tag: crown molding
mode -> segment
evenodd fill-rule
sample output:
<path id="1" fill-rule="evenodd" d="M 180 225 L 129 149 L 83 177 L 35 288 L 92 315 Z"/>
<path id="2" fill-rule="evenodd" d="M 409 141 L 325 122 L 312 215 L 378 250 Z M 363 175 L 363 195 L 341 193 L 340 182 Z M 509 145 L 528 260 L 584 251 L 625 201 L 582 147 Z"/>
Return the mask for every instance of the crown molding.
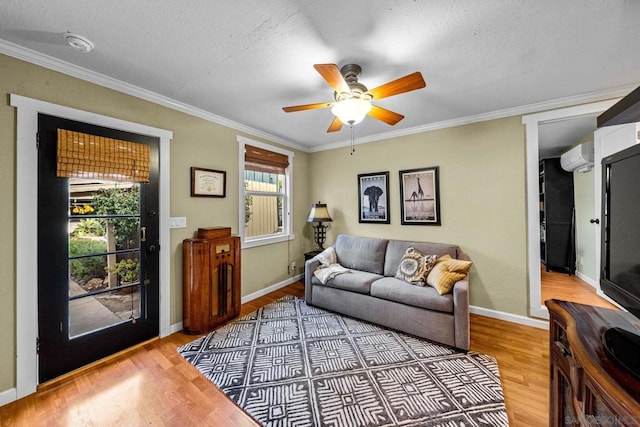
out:
<path id="1" fill-rule="evenodd" d="M 515 107 L 469 116 L 427 124 L 399 130 L 382 133 L 367 137 L 357 138 L 353 141 L 355 145 L 395 138 L 425 132 L 509 117 L 534 113 L 572 106 L 622 97 L 638 87 L 639 83 L 635 85 L 628 85 L 606 90 L 596 91 L 583 94 Z M 347 140 L 308 149 L 309 152 L 317 152 L 350 146 L 351 141 Z"/>
<path id="2" fill-rule="evenodd" d="M 305 152 L 313 153 L 351 146 L 351 141 L 347 140 L 323 145 L 319 147 L 309 147 L 209 112 L 156 93 L 72 64 L 4 40 L 0 39 L 0 53 L 74 77 L 155 103 L 256 137 L 263 138 Z M 624 96 L 639 86 L 634 84 L 605 90 L 590 92 L 584 94 L 504 109 L 486 113 L 447 120 L 355 139 L 353 144 L 357 145 L 452 127 L 514 116 L 527 114 L 620 97 Z"/>
<path id="3" fill-rule="evenodd" d="M 92 83 L 130 95 L 178 111 L 245 133 L 252 136 L 261 138 L 303 151 L 308 151 L 308 148 L 289 140 L 226 118 L 142 88 L 72 64 L 22 46 L 0 39 L 0 53 Z"/>

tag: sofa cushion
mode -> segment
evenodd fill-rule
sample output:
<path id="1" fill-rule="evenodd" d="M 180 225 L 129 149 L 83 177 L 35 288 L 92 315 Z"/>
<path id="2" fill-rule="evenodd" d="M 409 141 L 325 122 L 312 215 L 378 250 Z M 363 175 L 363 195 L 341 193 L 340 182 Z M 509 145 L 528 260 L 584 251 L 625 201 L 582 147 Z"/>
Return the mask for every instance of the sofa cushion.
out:
<path id="1" fill-rule="evenodd" d="M 396 273 L 395 278 L 420 286 L 424 286 L 426 282 L 426 277 L 435 264 L 438 258 L 436 255 L 425 255 L 416 250 L 412 247 L 409 246 L 400 262 Z"/>
<path id="2" fill-rule="evenodd" d="M 350 273 L 340 274 L 329 280 L 324 285 L 314 276 L 312 279 L 312 285 L 326 286 L 369 295 L 371 284 L 375 281 L 383 277 L 383 276 L 376 274 L 362 271 L 352 270 Z"/>
<path id="3" fill-rule="evenodd" d="M 440 295 L 442 295 L 450 292 L 456 282 L 465 278 L 473 262 L 468 261 L 453 259 L 448 255 L 445 255 L 438 259 L 435 265 L 427 277 L 427 284 L 435 288 Z"/>
<path id="4" fill-rule="evenodd" d="M 439 257 L 447 254 L 454 258 L 458 258 L 459 249 L 458 246 L 450 244 L 435 243 L 417 242 L 408 241 L 390 240 L 386 248 L 386 255 L 384 261 L 384 268 L 383 272 L 384 276 L 394 277 L 396 273 L 401 260 L 406 250 L 411 246 L 423 254 L 428 255 L 436 255 Z"/>
<path id="5" fill-rule="evenodd" d="M 420 287 L 412 285 L 402 280 L 391 277 L 385 277 L 374 282 L 371 286 L 370 294 L 375 297 L 400 303 L 426 309 L 449 313 L 453 313 L 453 298 L 452 294 L 440 295 L 433 287 Z"/>
<path id="6" fill-rule="evenodd" d="M 343 235 L 338 235 L 334 246 L 339 264 L 350 269 L 379 274 L 383 274 L 385 259 L 385 253 L 388 241 L 383 239 L 368 238 Z M 395 269 L 391 275 L 395 275 Z"/>

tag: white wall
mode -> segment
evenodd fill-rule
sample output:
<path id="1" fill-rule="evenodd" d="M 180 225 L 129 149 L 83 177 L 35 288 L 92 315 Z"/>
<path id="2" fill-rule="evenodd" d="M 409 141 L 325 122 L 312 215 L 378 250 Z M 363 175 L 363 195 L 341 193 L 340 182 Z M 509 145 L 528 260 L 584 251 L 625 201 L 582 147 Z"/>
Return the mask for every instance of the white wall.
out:
<path id="1" fill-rule="evenodd" d="M 601 232 L 602 220 L 601 216 L 602 196 L 602 172 L 601 165 L 602 159 L 613 154 L 640 143 L 640 123 L 633 123 L 621 125 L 604 127 L 595 131 L 594 136 L 594 163 L 596 166 L 594 169 L 594 190 L 595 207 L 600 223 L 596 231 L 595 240 L 596 253 L 595 258 L 596 271 L 600 273 L 601 267 L 600 251 L 601 243 Z M 599 282 L 598 287 L 599 294 L 603 295 L 599 288 Z"/>
<path id="2" fill-rule="evenodd" d="M 595 232 L 600 229 L 594 224 L 590 223 L 590 220 L 598 217 L 595 211 L 594 182 L 594 173 L 592 169 L 591 171 L 584 173 L 573 171 L 574 188 L 576 232 L 576 256 L 577 268 L 576 275 L 586 282 L 595 287 L 597 282 L 597 277 L 595 261 Z"/>

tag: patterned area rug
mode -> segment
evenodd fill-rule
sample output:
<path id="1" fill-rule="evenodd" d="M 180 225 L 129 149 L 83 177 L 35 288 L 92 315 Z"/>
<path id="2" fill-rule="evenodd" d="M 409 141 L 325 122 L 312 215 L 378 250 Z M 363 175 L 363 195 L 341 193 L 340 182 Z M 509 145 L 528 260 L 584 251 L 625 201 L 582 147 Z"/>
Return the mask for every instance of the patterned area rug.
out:
<path id="1" fill-rule="evenodd" d="M 303 300 L 289 295 L 178 349 L 179 353 L 251 416 L 265 426 L 508 426 L 497 363 L 492 357 L 474 352 L 462 353 L 457 350 L 307 305 Z"/>

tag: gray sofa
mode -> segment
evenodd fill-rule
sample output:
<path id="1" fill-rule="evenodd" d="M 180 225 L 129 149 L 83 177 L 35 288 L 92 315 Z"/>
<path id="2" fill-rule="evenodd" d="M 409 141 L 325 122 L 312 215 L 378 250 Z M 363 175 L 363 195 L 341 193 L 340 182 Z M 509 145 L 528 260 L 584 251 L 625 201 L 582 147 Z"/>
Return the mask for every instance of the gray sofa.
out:
<path id="1" fill-rule="evenodd" d="M 400 262 L 407 248 L 412 247 L 426 255 L 441 255 L 449 254 L 452 258 L 470 260 L 457 245 L 369 238 L 339 235 L 333 245 L 340 265 L 349 268 L 351 272 L 338 275 L 323 284 L 312 273 L 321 265 L 316 256 L 305 263 L 305 300 L 309 304 L 368 321 L 464 350 L 469 350 L 469 309 L 468 276 L 455 284 L 452 293 L 441 295 L 431 286 L 416 286 L 394 277 Z"/>

